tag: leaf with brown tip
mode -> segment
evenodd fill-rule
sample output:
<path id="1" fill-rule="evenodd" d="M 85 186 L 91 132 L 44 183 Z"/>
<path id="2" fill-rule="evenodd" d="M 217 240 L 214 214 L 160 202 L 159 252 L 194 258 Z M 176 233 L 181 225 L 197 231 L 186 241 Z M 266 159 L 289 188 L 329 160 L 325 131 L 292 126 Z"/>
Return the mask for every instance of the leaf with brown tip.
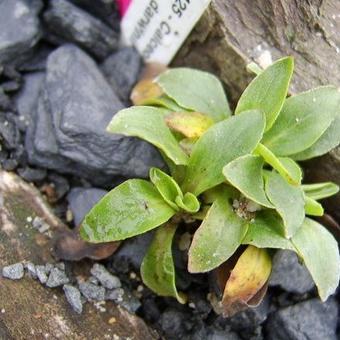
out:
<path id="1" fill-rule="evenodd" d="M 255 246 L 248 246 L 240 256 L 230 273 L 220 273 L 220 285 L 223 284 L 223 278 L 224 276 L 225 282 L 221 306 L 223 316 L 229 317 L 249 307 L 258 305 L 262 299 L 266 290 L 266 286 L 271 272 L 271 259 L 266 250 L 254 247 Z M 221 271 L 226 270 L 226 266 L 222 266 L 217 270 Z"/>

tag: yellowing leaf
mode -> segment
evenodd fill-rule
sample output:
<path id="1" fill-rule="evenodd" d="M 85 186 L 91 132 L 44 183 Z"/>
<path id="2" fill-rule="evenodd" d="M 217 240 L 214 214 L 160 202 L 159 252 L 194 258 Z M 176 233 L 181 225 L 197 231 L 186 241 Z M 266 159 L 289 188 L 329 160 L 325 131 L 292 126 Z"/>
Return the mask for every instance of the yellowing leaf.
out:
<path id="1" fill-rule="evenodd" d="M 186 137 L 191 138 L 197 138 L 201 136 L 213 123 L 212 119 L 206 115 L 202 114 L 198 112 L 173 112 L 165 116 L 165 120 L 169 128 L 182 134 Z"/>
<path id="2" fill-rule="evenodd" d="M 143 106 L 135 106 L 119 111 L 113 118 L 107 128 L 107 131 L 113 133 L 118 133 L 129 136 L 133 136 L 141 138 L 149 142 L 163 151 L 167 157 L 171 159 L 176 165 L 187 164 L 188 157 L 180 147 L 177 141 L 164 122 L 164 114 L 168 112 L 167 110 L 158 108 Z"/>
<path id="3" fill-rule="evenodd" d="M 164 93 L 160 86 L 151 79 L 145 79 L 138 82 L 133 89 L 131 93 L 130 99 L 134 105 L 142 105 L 148 100 L 154 99 L 159 97 Z"/>
<path id="4" fill-rule="evenodd" d="M 266 250 L 254 247 L 249 245 L 239 258 L 236 264 L 232 270 L 226 282 L 221 303 L 222 303 L 223 316 L 231 316 L 240 311 L 248 307 L 248 303 L 257 295 L 266 284 L 270 275 L 272 266 L 271 259 Z"/>

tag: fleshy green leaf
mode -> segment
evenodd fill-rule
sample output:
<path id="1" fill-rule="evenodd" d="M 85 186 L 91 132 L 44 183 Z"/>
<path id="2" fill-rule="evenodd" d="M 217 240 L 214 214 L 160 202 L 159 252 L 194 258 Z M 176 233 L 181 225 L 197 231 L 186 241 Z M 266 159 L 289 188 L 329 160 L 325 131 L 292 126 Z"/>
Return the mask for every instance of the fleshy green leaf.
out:
<path id="1" fill-rule="evenodd" d="M 147 181 L 139 179 L 131 179 L 114 188 L 99 201 L 90 211 L 86 216 L 82 223 L 80 232 L 83 239 L 87 241 L 95 243 L 116 241 L 125 239 L 148 231 L 155 228 L 169 220 L 175 214 L 175 210 L 168 205 L 161 196 L 153 184 Z"/>
<path id="2" fill-rule="evenodd" d="M 247 221 L 239 217 L 235 214 L 229 201 L 228 195 L 224 194 L 217 199 L 212 205 L 201 225 L 194 234 L 193 240 L 189 251 L 188 270 L 192 273 L 207 272 L 217 267 L 228 259 L 234 253 L 241 243 L 244 236 L 247 230 Z"/>
<path id="3" fill-rule="evenodd" d="M 306 218 L 302 226 L 293 237 L 292 241 L 310 273 L 318 289 L 318 291 L 322 301 L 326 301 L 329 296 L 334 293 L 339 283 L 340 271 L 340 262 L 338 244 L 334 238 L 322 225 L 310 219 Z"/>
<path id="4" fill-rule="evenodd" d="M 237 105 L 235 112 L 237 114 L 249 110 L 256 109 L 262 111 L 266 117 L 266 130 L 268 130 L 274 123 L 281 109 L 287 94 L 288 89 L 294 66 L 294 62 L 292 57 L 286 57 L 277 61 L 268 67 L 257 76 L 253 80 L 248 86 L 241 96 Z"/>
<path id="5" fill-rule="evenodd" d="M 141 274 L 143 282 L 147 286 L 158 295 L 175 297 L 180 303 L 185 303 L 185 296 L 177 291 L 175 281 L 175 270 L 172 252 L 172 244 L 174 235 L 176 231 L 176 226 L 169 223 L 157 229 L 153 240 L 146 253 L 141 266 Z"/>
<path id="6" fill-rule="evenodd" d="M 306 215 L 317 216 L 323 216 L 324 212 L 324 210 L 321 204 L 313 199 L 307 196 L 305 196 L 305 213 Z"/>
<path id="7" fill-rule="evenodd" d="M 169 112 L 163 109 L 141 106 L 136 106 L 121 110 L 115 115 L 107 128 L 108 131 L 112 133 L 118 133 L 129 136 L 135 136 L 144 139 L 162 150 L 176 165 L 184 164 L 183 165 L 187 164 L 188 159 L 187 155 L 183 152 L 175 138 L 171 133 L 164 120 L 164 115 Z"/>
<path id="8" fill-rule="evenodd" d="M 246 197 L 252 200 L 261 205 L 269 208 L 273 208 L 273 206 L 269 201 L 266 196 L 264 189 L 263 174 L 262 175 L 263 167 L 264 163 L 262 157 L 250 155 L 246 155 L 238 158 L 232 161 L 226 165 L 223 169 L 223 174 L 228 181 L 235 187 Z"/>
<path id="9" fill-rule="evenodd" d="M 305 160 L 320 156 L 327 153 L 340 144 L 340 112 L 337 116 L 333 121 L 326 131 L 323 134 L 312 146 L 305 150 L 299 153 L 292 155 L 292 158 L 299 160 Z"/>
<path id="10" fill-rule="evenodd" d="M 306 195 L 311 198 L 315 200 L 318 200 L 332 196 L 339 192 L 339 186 L 332 182 L 323 182 L 325 183 L 310 184 L 306 184 L 302 185 L 302 187 Z"/>
<path id="11" fill-rule="evenodd" d="M 261 155 L 266 162 L 270 165 L 289 183 L 293 185 L 297 185 L 301 182 L 302 176 L 302 172 L 299 166 L 292 160 L 288 158 L 284 157 L 277 158 L 267 147 L 260 143 L 259 143 L 255 150 L 255 154 Z"/>
<path id="12" fill-rule="evenodd" d="M 163 198 L 173 209 L 178 210 L 178 206 L 175 204 L 175 200 L 178 195 L 182 195 L 182 192 L 175 180 L 161 170 L 157 168 L 151 168 L 149 174 L 150 179 L 157 189 Z"/>
<path id="13" fill-rule="evenodd" d="M 213 120 L 208 116 L 198 112 L 172 112 L 165 116 L 165 120 L 169 128 L 181 133 L 185 136 L 189 138 L 197 138 L 201 136 L 212 124 L 213 126 Z"/>
<path id="14" fill-rule="evenodd" d="M 231 161 L 239 157 L 252 152 L 260 140 L 262 136 L 265 124 L 264 117 L 259 111 L 248 111 L 218 123 L 213 126 L 197 141 L 195 145 L 188 163 L 187 172 L 183 185 L 184 191 L 189 191 L 197 195 L 223 182 L 224 178 L 222 171 L 223 167 Z"/>
<path id="15" fill-rule="evenodd" d="M 175 200 L 177 206 L 186 211 L 190 213 L 197 213 L 200 208 L 200 204 L 196 196 L 189 192 L 187 192 L 184 196 L 182 195 L 178 195 Z"/>
<path id="16" fill-rule="evenodd" d="M 214 121 L 220 121 L 231 115 L 227 99 L 224 92 L 222 85 L 216 77 L 209 73 L 187 68 L 174 68 L 165 72 L 158 77 L 157 82 L 168 96 L 173 99 L 182 107 L 209 115 Z"/>
<path id="17" fill-rule="evenodd" d="M 144 100 L 142 104 L 140 104 L 138 105 L 153 106 L 160 107 L 171 110 L 172 112 L 176 112 L 183 111 L 183 108 L 178 105 L 177 104 L 177 103 L 167 96 L 163 94 L 163 95 L 160 96 L 155 98 L 152 98 Z"/>
<path id="18" fill-rule="evenodd" d="M 282 223 L 282 219 L 273 211 L 266 210 L 257 213 L 255 220 L 249 224 L 246 236 L 245 237 L 242 242 L 244 244 L 249 244 L 255 246 L 259 248 L 273 248 L 294 250 L 295 249 L 289 240 L 283 236 L 284 227 Z"/>
<path id="19" fill-rule="evenodd" d="M 286 100 L 280 113 L 275 123 L 272 127 L 264 136 L 262 143 L 266 145 L 272 152 L 279 156 L 287 156 L 295 154 L 307 149 L 313 145 L 322 135 L 331 124 L 339 112 L 340 108 L 340 93 L 335 87 L 327 86 L 317 88 L 291 97 Z"/>
<path id="20" fill-rule="evenodd" d="M 268 172 L 265 177 L 266 181 L 265 186 L 266 193 L 268 198 L 274 206 L 281 217 L 282 217 L 285 228 L 285 236 L 289 238 L 294 235 L 303 222 L 305 216 L 304 211 L 304 207 L 305 203 L 304 199 L 304 195 L 301 187 L 296 187 L 289 184 L 278 173 L 272 172 Z"/>

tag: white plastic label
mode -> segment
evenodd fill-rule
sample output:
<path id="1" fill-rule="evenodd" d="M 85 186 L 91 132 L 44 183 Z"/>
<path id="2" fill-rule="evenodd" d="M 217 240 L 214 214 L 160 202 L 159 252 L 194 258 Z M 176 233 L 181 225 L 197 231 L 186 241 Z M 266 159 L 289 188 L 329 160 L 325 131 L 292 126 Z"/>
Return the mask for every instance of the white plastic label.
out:
<path id="1" fill-rule="evenodd" d="M 185 40 L 211 1 L 212 0 L 133 0 L 121 22 L 123 42 L 128 45 L 134 45 L 143 57 L 146 62 L 156 62 L 168 65 Z"/>

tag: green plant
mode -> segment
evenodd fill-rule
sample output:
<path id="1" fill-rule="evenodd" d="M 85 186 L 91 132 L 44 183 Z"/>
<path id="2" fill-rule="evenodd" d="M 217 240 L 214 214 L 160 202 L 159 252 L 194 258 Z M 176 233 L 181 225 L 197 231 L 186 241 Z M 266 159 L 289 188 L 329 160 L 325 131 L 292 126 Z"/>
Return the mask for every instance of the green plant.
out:
<path id="1" fill-rule="evenodd" d="M 295 251 L 305 264 L 314 280 L 322 301 L 334 292 L 338 284 L 340 271 L 338 245 L 332 235 L 321 225 L 305 215 L 323 216 L 323 209 L 318 200 L 338 193 L 338 186 L 332 183 L 301 184 L 303 173 L 297 162 L 324 154 L 340 143 L 340 94 L 337 88 L 330 86 L 321 87 L 286 98 L 289 84 L 293 71 L 293 58 L 287 57 L 277 61 L 257 75 L 243 93 L 232 116 L 222 85 L 218 79 L 208 73 L 185 68 L 167 70 L 153 81 L 144 81 L 135 88 L 134 97 L 139 105 L 117 112 L 107 128 L 109 132 L 142 138 L 156 146 L 164 157 L 171 175 L 154 168 L 150 170 L 150 180 L 131 179 L 114 188 L 86 216 L 81 227 L 81 235 L 85 240 L 96 243 L 122 240 L 156 229 L 154 237 L 141 266 L 142 279 L 147 286 L 159 295 L 176 297 L 179 302 L 185 302 L 185 296 L 177 291 L 175 283 L 175 269 L 172 254 L 172 245 L 177 228 L 184 225 L 194 233 L 188 254 L 188 271 L 193 274 L 214 271 L 223 296 L 214 307 L 225 315 L 230 315 L 247 306 L 256 305 L 264 295 L 271 270 L 271 248 Z"/>

